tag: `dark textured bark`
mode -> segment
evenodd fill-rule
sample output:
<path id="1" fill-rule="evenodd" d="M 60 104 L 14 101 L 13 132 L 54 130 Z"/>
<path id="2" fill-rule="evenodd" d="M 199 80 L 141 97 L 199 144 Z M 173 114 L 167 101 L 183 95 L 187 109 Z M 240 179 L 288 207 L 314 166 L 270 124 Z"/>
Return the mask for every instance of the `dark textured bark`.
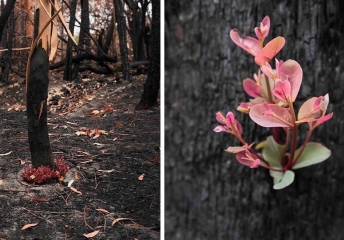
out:
<path id="1" fill-rule="evenodd" d="M 90 16 L 89 7 L 89 1 L 87 0 L 80 0 L 81 6 L 81 23 L 82 27 L 80 28 L 79 47 L 81 47 L 85 49 L 90 50 L 91 47 L 89 35 L 90 35 L 89 29 L 90 31 L 90 23 L 89 14 Z"/>
<path id="2" fill-rule="evenodd" d="M 73 45 L 72 40 L 68 37 L 67 49 L 65 63 L 64 76 L 64 80 L 71 81 L 73 78 L 73 66 L 72 55 Z M 70 15 L 69 28 L 72 34 L 74 34 L 75 16 L 77 0 L 71 0 L 69 10 L 70 8 Z"/>
<path id="3" fill-rule="evenodd" d="M 109 27 L 108 27 L 106 36 L 105 41 L 103 48 L 104 53 L 108 54 L 109 48 L 112 41 L 114 37 L 113 38 L 114 30 L 114 22 L 115 20 L 113 14 L 111 20 Z"/>
<path id="4" fill-rule="evenodd" d="M 8 49 L 5 53 L 4 51 L 3 58 L 4 62 L 3 65 L 3 69 L 1 78 L 2 82 L 8 82 L 9 70 L 10 72 L 11 64 L 12 48 L 12 44 L 14 32 L 14 16 L 13 11 L 12 14 L 10 16 L 10 21 L 8 25 L 8 39 L 6 33 L 3 39 L 6 39 L 3 44 L 4 48 Z"/>
<path id="5" fill-rule="evenodd" d="M 153 106 L 157 106 L 157 102 L 160 84 L 160 0 L 152 0 L 152 11 L 153 15 L 152 26 L 152 56 L 150 60 L 150 65 L 148 75 L 146 81 L 144 85 L 144 90 L 139 103 L 136 107 L 138 109 L 142 108 L 146 109 Z"/>
<path id="6" fill-rule="evenodd" d="M 88 0 L 80 0 L 81 8 L 81 25 L 78 45 L 78 54 L 80 54 L 82 49 L 87 50 L 85 51 L 90 51 L 91 46 L 90 45 L 90 40 L 89 35 L 90 35 L 89 31 L 90 27 L 89 12 L 89 4 Z M 78 79 L 78 75 L 80 64 L 80 62 L 76 62 L 74 65 L 72 76 L 73 76 L 73 79 Z"/>
<path id="7" fill-rule="evenodd" d="M 16 0 L 8 0 L 7 2 L 6 0 L 6 5 L 4 7 L 1 12 L 0 21 L 0 36 L 2 36 L 2 34 L 5 28 L 9 17 L 14 8 Z"/>
<path id="8" fill-rule="evenodd" d="M 47 101 L 49 80 L 48 76 L 49 66 L 49 62 L 47 54 L 41 46 L 35 47 L 35 49 L 31 58 L 30 72 L 29 74 L 27 94 L 27 107 L 28 129 L 28 137 L 30 148 L 32 165 L 37 168 L 42 165 L 55 168 L 48 134 L 47 117 Z"/>
<path id="9" fill-rule="evenodd" d="M 118 32 L 120 43 L 120 50 L 121 54 L 122 68 L 124 79 L 127 80 L 132 81 L 132 77 L 130 73 L 130 69 L 128 55 L 126 32 L 126 25 L 125 21 L 123 5 L 122 0 L 114 0 L 115 10 L 117 25 Z"/>
<path id="10" fill-rule="evenodd" d="M 344 2 L 335 0 L 275 1 L 260 0 L 254 1 L 228 0 L 224 1 L 167 1 L 165 24 L 166 53 L 165 146 L 165 197 L 166 239 L 229 239 L 233 240 L 268 239 L 301 239 L 305 240 L 322 239 L 335 240 L 344 238 L 344 204 L 343 200 L 344 164 L 342 160 L 344 139 L 344 121 L 342 115 L 344 84 L 343 36 L 344 24 L 342 13 Z M 253 124 L 248 117 L 235 111 L 239 102 L 249 100 L 243 92 L 241 81 L 258 70 L 252 57 L 234 44 L 229 37 L 229 30 L 235 27 L 246 35 L 254 36 L 253 29 L 266 14 L 271 17 L 271 28 L 268 40 L 279 35 L 286 37 L 286 45 L 277 58 L 286 60 L 290 58 L 298 61 L 303 68 L 304 78 L 296 106 L 310 97 L 323 95 L 329 92 L 330 100 L 328 111 L 334 112 L 334 118 L 315 131 L 311 141 L 319 141 L 332 150 L 332 157 L 323 163 L 297 170 L 295 182 L 285 189 L 277 191 L 272 189 L 272 179 L 265 169 L 250 169 L 241 165 L 235 160 L 235 156 L 224 152 L 225 147 L 239 145 L 239 142 L 227 134 L 215 134 L 212 129 L 216 126 L 215 114 L 218 110 L 226 113 L 231 110 L 243 124 L 245 138 L 250 142 L 258 142 L 266 137 L 269 132 Z"/>

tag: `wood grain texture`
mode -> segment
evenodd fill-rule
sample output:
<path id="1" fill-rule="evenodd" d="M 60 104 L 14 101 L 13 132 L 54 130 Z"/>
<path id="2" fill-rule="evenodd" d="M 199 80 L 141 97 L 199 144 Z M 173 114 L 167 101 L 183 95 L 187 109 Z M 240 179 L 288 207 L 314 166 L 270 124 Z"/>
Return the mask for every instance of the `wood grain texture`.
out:
<path id="1" fill-rule="evenodd" d="M 344 22 L 340 16 L 344 8 L 344 2 L 331 0 L 277 1 L 257 0 L 253 1 L 237 0 L 225 1 L 207 0 L 203 1 L 166 1 L 165 24 L 166 57 L 165 64 L 165 138 L 166 154 L 165 173 L 166 239 L 285 239 L 344 239 L 344 206 L 343 202 L 344 162 L 342 158 L 344 137 L 342 112 L 343 110 L 344 82 L 343 38 Z M 256 169 L 252 170 L 237 163 L 234 156 L 224 152 L 225 147 L 239 144 L 231 136 L 224 134 L 216 134 L 211 130 L 216 126 L 215 112 L 220 110 L 224 113 L 233 110 L 243 126 L 246 139 L 257 142 L 265 138 L 269 132 L 254 125 L 247 117 L 235 111 L 239 102 L 249 100 L 242 91 L 241 81 L 257 71 L 253 58 L 232 43 L 229 37 L 229 29 L 236 28 L 245 34 L 253 36 L 253 29 L 266 14 L 270 16 L 272 24 L 268 40 L 280 35 L 286 38 L 286 45 L 278 57 L 285 60 L 296 59 L 304 70 L 304 77 L 296 106 L 309 98 L 330 93 L 329 111 L 334 112 L 334 118 L 315 132 L 311 140 L 323 142 L 332 152 L 331 158 L 324 163 L 297 170 L 295 182 L 284 190 L 276 191 L 272 189 L 272 180 L 265 169 Z"/>

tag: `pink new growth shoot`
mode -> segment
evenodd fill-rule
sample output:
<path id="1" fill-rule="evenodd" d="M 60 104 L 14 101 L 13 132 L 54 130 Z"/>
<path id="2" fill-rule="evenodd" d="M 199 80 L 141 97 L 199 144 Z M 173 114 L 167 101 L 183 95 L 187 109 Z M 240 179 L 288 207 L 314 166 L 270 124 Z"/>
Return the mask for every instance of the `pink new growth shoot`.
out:
<path id="1" fill-rule="evenodd" d="M 276 59 L 276 55 L 281 51 L 285 44 L 285 38 L 278 36 L 264 45 L 270 29 L 270 19 L 267 15 L 254 30 L 256 38 L 242 35 L 237 29 L 230 30 L 230 37 L 235 44 L 253 56 L 255 62 L 258 66 L 258 73 L 254 75 L 254 79 L 248 78 L 243 79 L 243 88 L 247 95 L 251 97 L 250 102 L 241 102 L 237 108 L 238 111 L 249 115 L 252 121 L 262 127 L 273 128 L 274 136 L 268 136 L 266 140 L 257 144 L 256 151 L 251 148 L 254 143 L 248 145 L 241 134 L 243 130 L 241 124 L 234 116 L 233 112 L 227 112 L 226 117 L 220 112 L 216 112 L 216 120 L 221 124 L 214 128 L 214 132 L 225 132 L 235 136 L 242 145 L 227 148 L 226 152 L 235 154 L 238 162 L 251 168 L 263 167 L 270 170 L 270 174 L 274 179 L 274 189 L 281 189 L 293 183 L 295 173 L 292 170 L 323 162 L 330 157 L 331 151 L 320 143 L 310 142 L 311 133 L 319 126 L 332 118 L 334 113 L 326 114 L 329 101 L 329 95 L 310 98 L 302 104 L 297 114 L 293 106 L 302 84 L 303 70 L 297 61 L 289 59 L 285 61 Z M 299 142 L 298 131 L 300 124 L 308 123 L 308 132 L 303 142 Z M 280 139 L 280 131 L 285 132 L 285 139 Z M 274 58 L 275 69 L 269 64 Z"/>

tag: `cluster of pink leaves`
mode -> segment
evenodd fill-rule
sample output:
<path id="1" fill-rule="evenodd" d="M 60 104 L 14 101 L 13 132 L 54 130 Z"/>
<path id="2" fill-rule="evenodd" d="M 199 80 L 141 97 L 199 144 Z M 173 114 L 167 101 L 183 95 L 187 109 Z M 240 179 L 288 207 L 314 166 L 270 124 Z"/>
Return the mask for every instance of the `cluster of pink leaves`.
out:
<path id="1" fill-rule="evenodd" d="M 290 60 L 284 61 L 275 59 L 275 69 L 273 69 L 269 63 L 279 52 L 285 46 L 285 39 L 279 36 L 273 39 L 264 45 L 264 41 L 268 35 L 270 28 L 270 19 L 267 15 L 262 21 L 259 26 L 254 29 L 257 38 L 242 35 L 239 31 L 235 29 L 230 31 L 230 37 L 234 43 L 249 53 L 254 57 L 255 62 L 259 67 L 258 73 L 254 75 L 254 79 L 249 78 L 243 79 L 243 86 L 244 90 L 252 99 L 248 102 L 242 102 L 237 108 L 238 111 L 249 114 L 250 118 L 257 124 L 263 127 L 282 128 L 287 132 L 292 131 L 296 135 L 298 125 L 302 123 L 308 123 L 310 133 L 321 124 L 332 118 L 333 113 L 326 114 L 329 98 L 328 94 L 317 97 L 313 97 L 302 104 L 296 116 L 293 104 L 296 99 L 302 83 L 303 73 L 301 66 L 294 60 Z M 222 113 L 218 112 L 215 119 L 221 124 L 214 129 L 215 132 L 226 132 L 232 134 L 242 143 L 242 146 L 234 147 L 230 147 L 225 151 L 236 154 L 236 159 L 242 164 L 254 168 L 262 166 L 271 170 L 281 171 L 285 171 L 291 168 L 296 163 L 295 159 L 290 159 L 288 163 L 284 165 L 282 170 L 271 168 L 266 160 L 260 155 L 250 148 L 253 144 L 248 145 L 242 137 L 242 126 L 235 118 L 233 112 L 228 112 L 225 118 Z M 294 157 L 295 145 L 288 157 Z M 307 143 L 305 142 L 302 151 Z"/>
<path id="2" fill-rule="evenodd" d="M 33 182 L 37 184 L 41 184 L 45 182 L 50 180 L 57 179 L 58 181 L 62 181 L 69 169 L 68 165 L 65 163 L 63 157 L 59 158 L 57 157 L 55 161 L 56 167 L 56 169 L 51 169 L 50 167 L 46 166 L 41 166 L 37 168 L 31 167 L 33 166 L 25 168 L 22 174 L 23 179 L 29 182 Z"/>

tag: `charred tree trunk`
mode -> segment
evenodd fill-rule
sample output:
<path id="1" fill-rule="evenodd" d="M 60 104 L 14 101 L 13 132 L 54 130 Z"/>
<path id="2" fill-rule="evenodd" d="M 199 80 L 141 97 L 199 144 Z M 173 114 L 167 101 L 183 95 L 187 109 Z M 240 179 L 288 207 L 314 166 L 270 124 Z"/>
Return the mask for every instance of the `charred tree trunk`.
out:
<path id="1" fill-rule="evenodd" d="M 157 102 L 160 84 L 160 0 L 152 0 L 152 11 L 153 15 L 152 26 L 152 56 L 150 60 L 150 65 L 148 75 L 146 81 L 144 85 L 144 90 L 139 103 L 136 107 L 137 110 L 141 108 L 146 109 L 157 105 Z"/>
<path id="2" fill-rule="evenodd" d="M 80 49 L 85 49 L 88 53 L 90 50 L 90 44 L 89 31 L 90 27 L 89 12 L 89 4 L 88 0 L 82 0 L 80 1 L 81 5 L 81 25 L 78 45 L 79 49 L 78 54 L 82 53 Z M 74 65 L 73 72 L 73 79 L 78 79 L 79 68 L 80 66 L 80 62 L 76 62 Z"/>
<path id="3" fill-rule="evenodd" d="M 112 16 L 110 24 L 107 30 L 106 38 L 105 39 L 105 43 L 103 48 L 103 52 L 106 54 L 108 54 L 109 48 L 111 43 L 113 39 L 114 32 L 114 28 L 115 24 L 114 26 L 115 21 L 113 13 Z"/>
<path id="4" fill-rule="evenodd" d="M 8 38 L 6 32 L 4 33 L 5 35 L 3 39 L 4 39 L 4 43 L 3 44 L 4 48 L 8 49 L 3 55 L 3 69 L 1 78 L 3 82 L 8 82 L 9 71 L 10 71 L 11 66 L 12 46 L 14 31 L 14 16 L 13 11 L 10 16 L 10 20 L 8 26 Z"/>
<path id="5" fill-rule="evenodd" d="M 127 4 L 131 11 L 130 12 L 130 17 L 128 17 L 129 21 L 129 31 L 132 42 L 133 54 L 134 61 L 140 61 L 144 59 L 144 52 L 143 43 L 145 27 L 146 12 L 149 1 L 145 0 L 136 0 L 138 1 L 130 0 L 125 0 L 126 5 Z"/>
<path id="6" fill-rule="evenodd" d="M 1 37 L 4 30 L 6 27 L 7 22 L 10 15 L 14 8 L 16 0 L 7 0 L 6 3 L 5 7 L 2 9 L 0 19 L 0 35 Z"/>
<path id="7" fill-rule="evenodd" d="M 69 36 L 68 38 L 67 49 L 65 63 L 64 76 L 64 80 L 71 81 L 73 80 L 73 64 L 72 59 L 73 55 L 72 53 L 73 49 L 73 45 L 72 41 Z M 71 0 L 70 5 L 70 17 L 69 28 L 72 34 L 74 34 L 75 16 L 77 1 L 78 0 Z"/>
<path id="8" fill-rule="evenodd" d="M 122 64 L 123 78 L 126 80 L 132 81 L 132 77 L 130 73 L 130 68 L 128 56 L 127 42 L 126 31 L 126 21 L 124 16 L 124 12 L 122 0 L 114 0 L 116 18 L 117 22 L 117 26 L 120 43 L 120 48 Z"/>
<path id="9" fill-rule="evenodd" d="M 27 107 L 28 129 L 28 136 L 30 148 L 32 165 L 36 168 L 43 165 L 55 168 L 48 134 L 47 117 L 47 101 L 49 80 L 48 76 L 49 66 L 49 62 L 47 54 L 41 46 L 35 47 L 35 49 L 31 58 L 30 72 L 29 74 L 27 94 Z"/>
<path id="10" fill-rule="evenodd" d="M 335 0 L 275 1 L 262 0 L 252 1 L 231 0 L 219 1 L 167 1 L 165 20 L 166 58 L 165 141 L 166 150 L 165 155 L 165 200 L 165 220 L 166 239 L 214 239 L 249 240 L 253 239 L 316 240 L 326 239 L 331 240 L 344 239 L 344 201 L 342 201 L 344 176 L 343 147 L 344 122 L 342 110 L 344 89 L 343 81 L 344 77 L 344 22 L 342 16 L 344 2 Z M 329 112 L 334 112 L 334 117 L 313 133 L 312 141 L 319 141 L 332 150 L 332 156 L 323 163 L 297 170 L 295 182 L 286 188 L 278 191 L 272 189 L 272 179 L 265 169 L 250 169 L 239 164 L 234 157 L 223 150 L 230 146 L 236 146 L 240 143 L 227 134 L 215 134 L 212 129 L 216 126 L 215 113 L 233 111 L 243 124 L 243 130 L 246 139 L 257 142 L 265 138 L 270 131 L 266 131 L 251 122 L 247 116 L 235 111 L 240 101 L 248 101 L 248 97 L 243 93 L 242 80 L 259 70 L 251 56 L 235 45 L 229 38 L 229 31 L 235 27 L 246 35 L 254 36 L 253 28 L 259 25 L 266 14 L 271 17 L 271 28 L 268 40 L 280 35 L 286 38 L 286 44 L 278 57 L 283 60 L 294 59 L 298 61 L 303 69 L 303 81 L 297 105 L 312 97 L 329 93 L 330 99 Z"/>

